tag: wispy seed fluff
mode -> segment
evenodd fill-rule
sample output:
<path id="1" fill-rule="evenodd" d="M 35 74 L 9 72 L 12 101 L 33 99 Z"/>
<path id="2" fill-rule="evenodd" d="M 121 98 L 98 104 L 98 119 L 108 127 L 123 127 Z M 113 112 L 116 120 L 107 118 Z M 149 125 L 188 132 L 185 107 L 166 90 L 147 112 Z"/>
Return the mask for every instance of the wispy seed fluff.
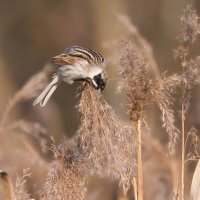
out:
<path id="1" fill-rule="evenodd" d="M 120 84 L 120 90 L 123 89 L 125 90 L 127 98 L 127 105 L 126 103 L 127 110 L 130 120 L 134 123 L 138 120 L 143 118 L 143 114 L 147 107 L 152 104 L 156 104 L 162 113 L 161 117 L 163 122 L 163 126 L 168 134 L 169 139 L 168 147 L 169 146 L 170 153 L 173 153 L 177 137 L 179 132 L 175 125 L 175 120 L 173 111 L 172 107 L 174 102 L 173 96 L 177 87 L 181 82 L 181 76 L 174 75 L 170 76 L 163 75 L 163 77 L 157 80 L 153 80 L 149 72 L 148 65 L 143 58 L 142 51 L 137 49 L 134 44 L 134 40 L 130 39 L 121 42 L 120 74 L 122 77 Z"/>
<path id="2" fill-rule="evenodd" d="M 189 46 L 190 45 L 195 42 L 199 33 L 200 35 L 200 30 L 199 17 L 196 12 L 197 11 L 193 9 L 192 5 L 187 5 L 183 12 L 183 13 L 180 19 L 181 19 L 181 31 L 178 37 L 179 42 L 180 44 L 176 50 L 175 51 L 175 57 L 178 58 L 183 59 L 183 62 L 185 62 L 185 59 L 188 54 Z"/>
<path id="3" fill-rule="evenodd" d="M 81 97 L 80 102 L 78 106 L 78 110 L 80 114 L 81 118 L 81 126 L 78 132 L 78 136 L 80 140 L 80 144 L 84 152 L 88 154 L 88 161 L 93 168 L 92 172 L 102 177 L 108 177 L 119 180 L 119 181 L 122 186 L 125 194 L 130 187 L 132 179 L 135 174 L 135 131 L 128 125 L 118 118 L 113 109 L 105 100 L 100 93 L 92 88 L 88 85 L 85 85 L 83 90 L 81 93 Z"/>
<path id="4" fill-rule="evenodd" d="M 57 147 L 56 145 L 52 145 L 52 149 L 55 155 L 55 159 L 52 163 L 49 171 L 47 175 L 47 179 L 44 186 L 40 192 L 40 199 L 43 200 L 65 200 L 63 199 L 72 200 L 77 200 L 84 199 L 86 192 L 86 182 L 88 175 L 88 167 L 87 162 L 81 152 L 75 137 L 74 138 L 70 140 L 64 139 L 63 143 Z"/>

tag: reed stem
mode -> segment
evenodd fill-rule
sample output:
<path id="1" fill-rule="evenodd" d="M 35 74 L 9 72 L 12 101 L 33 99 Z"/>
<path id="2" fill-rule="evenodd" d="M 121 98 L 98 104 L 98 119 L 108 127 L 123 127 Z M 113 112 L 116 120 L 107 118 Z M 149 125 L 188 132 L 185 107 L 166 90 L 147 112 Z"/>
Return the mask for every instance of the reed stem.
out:
<path id="1" fill-rule="evenodd" d="M 137 190 L 138 192 L 137 197 L 138 195 L 138 200 L 143 200 L 143 178 L 142 161 L 142 148 L 141 131 L 141 120 L 139 119 L 137 123 Z"/>

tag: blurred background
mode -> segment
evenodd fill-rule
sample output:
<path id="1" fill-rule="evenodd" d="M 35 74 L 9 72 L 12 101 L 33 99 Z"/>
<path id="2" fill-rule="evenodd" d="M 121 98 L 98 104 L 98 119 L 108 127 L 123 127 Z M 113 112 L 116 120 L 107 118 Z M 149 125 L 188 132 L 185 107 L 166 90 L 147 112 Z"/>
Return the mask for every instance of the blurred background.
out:
<path id="1" fill-rule="evenodd" d="M 106 59 L 109 78 L 114 80 L 109 82 L 108 86 L 104 94 L 107 101 L 115 108 L 117 113 L 124 117 L 125 113 L 123 106 L 124 96 L 115 94 L 117 83 L 117 57 L 115 63 L 112 56 L 115 55 L 117 46 L 112 44 L 125 38 L 131 34 L 118 19 L 118 15 L 123 14 L 129 17 L 141 34 L 152 46 L 154 55 L 158 64 L 160 73 L 167 71 L 172 73 L 180 71 L 179 63 L 175 61 L 173 50 L 177 45 L 176 37 L 180 29 L 180 17 L 182 9 L 192 1 L 180 0 L 90 0 L 85 1 L 81 0 L 28 0 L 0 0 L 0 77 L 1 81 L 0 88 L 1 92 L 0 105 L 0 113 L 3 113 L 10 100 L 16 91 L 20 89 L 31 76 L 43 69 L 44 66 L 48 64 L 52 57 L 63 52 L 65 48 L 74 44 L 78 44 L 99 51 Z M 46 131 L 51 135 L 59 142 L 63 135 L 72 136 L 79 127 L 79 120 L 74 108 L 78 101 L 76 97 L 78 83 L 71 86 L 63 83 L 58 88 L 46 107 L 42 108 L 32 106 L 33 99 L 20 104 L 12 111 L 11 120 L 23 119 L 39 123 L 48 130 Z M 40 188 L 48 168 L 48 163 L 51 158 L 49 154 L 47 159 L 38 149 L 37 155 L 31 156 L 30 150 L 21 140 L 21 133 L 10 131 L 11 132 L 2 133 L 8 137 L 2 137 L 0 144 L 0 169 L 8 171 L 13 181 L 23 168 L 31 167 L 33 180 L 30 183 L 29 189 L 30 193 L 36 193 L 35 191 Z M 147 152 L 144 157 L 144 161 L 149 170 L 144 172 L 148 178 L 144 185 L 148 188 L 149 183 L 152 184 L 152 178 L 161 183 L 158 188 L 151 189 L 147 189 L 146 196 L 151 195 L 151 199 L 169 199 L 171 189 L 174 187 L 172 181 L 176 172 L 175 168 L 176 164 L 169 164 L 167 158 L 163 158 L 163 148 L 162 144 L 166 144 L 167 137 L 163 134 L 164 130 L 160 126 L 158 112 L 154 107 L 148 114 L 152 116 L 150 125 L 153 138 L 157 138 L 157 140 L 148 145 Z M 200 94 L 197 88 L 192 99 L 192 105 L 188 122 L 188 127 L 193 124 L 200 129 L 200 106 L 199 102 Z M 117 183 L 110 183 L 106 181 L 109 187 L 104 187 L 104 196 L 93 198 L 96 199 L 119 199 L 121 195 L 115 195 L 119 193 Z M 89 186 L 91 191 L 103 186 L 105 182 L 99 181 L 95 179 Z M 189 186 L 194 168 L 194 165 L 189 165 L 186 188 L 189 192 Z M 192 49 L 192 56 L 199 55 L 200 48 L 198 40 Z M 200 13 L 200 0 L 193 0 L 194 8 Z M 42 161 L 38 157 L 45 157 Z M 156 168 L 156 163 L 161 163 Z M 133 199 L 130 193 L 129 199 Z M 150 154 L 151 151 L 157 153 Z"/>

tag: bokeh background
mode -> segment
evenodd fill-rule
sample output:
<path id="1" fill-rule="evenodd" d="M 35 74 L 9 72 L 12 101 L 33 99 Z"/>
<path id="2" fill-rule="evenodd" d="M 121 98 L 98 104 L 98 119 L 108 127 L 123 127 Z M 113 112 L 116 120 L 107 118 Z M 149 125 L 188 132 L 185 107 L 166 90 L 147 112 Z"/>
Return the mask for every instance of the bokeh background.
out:
<path id="1" fill-rule="evenodd" d="M 115 63 L 112 56 L 115 55 L 118 46 L 112 44 L 125 38 L 131 34 L 123 24 L 119 22 L 118 17 L 121 14 L 128 16 L 144 38 L 152 45 L 154 55 L 158 64 L 160 74 L 166 70 L 172 73 L 177 73 L 181 70 L 179 64 L 174 58 L 174 54 L 173 50 L 177 45 L 176 37 L 180 29 L 180 17 L 182 9 L 192 1 L 180 0 L 90 0 L 85 1 L 81 0 L 0 0 L 0 78 L 1 82 L 0 87 L 1 94 L 0 103 L 0 113 L 3 113 L 10 100 L 16 91 L 23 86 L 30 77 L 39 71 L 46 65 L 50 65 L 49 62 L 52 57 L 60 53 L 66 48 L 74 44 L 78 44 L 99 51 L 107 59 L 107 69 L 110 80 L 108 86 L 104 93 L 106 100 L 117 110 L 115 111 L 125 119 L 125 112 L 123 106 L 124 96 L 115 94 L 117 83 L 117 57 Z M 33 99 L 29 101 L 19 104 L 12 112 L 11 122 L 17 119 L 25 119 L 31 121 L 38 122 L 46 127 L 48 134 L 52 135 L 58 143 L 64 135 L 71 137 L 79 127 L 79 122 L 75 106 L 79 100 L 76 96 L 78 83 L 71 86 L 65 84 L 61 84 L 45 108 L 41 108 L 32 106 Z M 8 171 L 13 181 L 23 168 L 31 167 L 32 173 L 32 179 L 29 183 L 29 191 L 35 195 L 38 188 L 40 188 L 48 168 L 48 164 L 51 159 L 51 155 L 49 155 L 42 160 L 39 159 L 42 153 L 38 150 L 37 155 L 32 156 L 27 146 L 22 142 L 21 137 L 16 139 L 21 133 L 11 131 L 11 133 L 5 133 L 0 142 L 0 169 Z M 166 138 L 160 125 L 159 117 L 155 108 L 149 111 L 151 118 L 152 137 L 157 139 L 147 147 L 148 152 L 145 157 L 146 165 L 150 170 L 145 171 L 147 177 L 157 177 L 167 189 L 159 188 L 152 191 L 147 191 L 152 197 L 146 199 L 167 199 L 170 193 L 175 173 L 174 168 L 175 164 L 170 165 L 167 160 L 162 161 L 163 149 L 163 144 L 166 144 Z M 101 187 L 105 190 L 104 195 L 94 199 L 120 199 L 117 183 L 111 183 L 106 181 L 106 189 L 101 185 L 105 185 L 105 181 L 101 181 L 94 179 L 89 186 L 91 190 Z M 200 128 L 200 117 L 199 90 L 195 89 L 193 96 L 188 124 L 194 124 L 196 128 Z M 186 188 L 188 192 L 193 171 L 195 165 L 189 165 Z M 200 51 L 199 39 L 192 49 L 192 56 L 198 55 Z M 200 0 L 194 0 L 193 3 L 199 14 L 200 12 Z M 145 184 L 152 184 L 152 179 L 148 179 Z M 156 163 L 162 163 L 166 163 L 156 168 Z M 153 160 L 156 155 L 156 151 L 160 157 Z M 158 150 L 151 150 L 156 147 Z M 130 194 L 130 199 L 133 199 Z M 151 163 L 152 159 L 154 164 Z"/>

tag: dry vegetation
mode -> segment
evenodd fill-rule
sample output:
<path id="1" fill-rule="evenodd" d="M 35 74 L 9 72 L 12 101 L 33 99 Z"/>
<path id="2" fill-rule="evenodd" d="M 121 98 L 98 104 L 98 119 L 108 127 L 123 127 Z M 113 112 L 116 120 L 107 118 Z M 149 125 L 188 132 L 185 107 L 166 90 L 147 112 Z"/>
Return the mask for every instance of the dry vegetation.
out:
<path id="1" fill-rule="evenodd" d="M 134 198 L 140 200 L 153 198 L 157 199 L 187 199 L 184 195 L 185 175 L 185 165 L 187 161 L 199 159 L 198 146 L 198 134 L 197 129 L 190 127 L 187 131 L 185 125 L 193 87 L 200 84 L 200 57 L 189 57 L 190 47 L 195 41 L 200 32 L 199 19 L 195 10 L 189 5 L 185 9 L 181 18 L 182 27 L 178 39 L 180 44 L 175 51 L 176 58 L 180 59 L 180 64 L 182 68 L 182 74 L 175 74 L 169 75 L 165 73 L 156 77 L 152 77 L 152 64 L 157 65 L 151 51 L 151 46 L 142 38 L 137 30 L 125 16 L 119 16 L 119 20 L 132 32 L 130 37 L 121 41 L 119 46 L 120 52 L 120 73 L 121 79 L 119 87 L 120 91 L 125 91 L 126 97 L 126 108 L 129 119 L 128 123 L 122 120 L 104 98 L 102 94 L 95 90 L 87 84 L 83 84 L 79 89 L 79 95 L 80 99 L 76 109 L 80 117 L 80 127 L 71 139 L 63 138 L 59 145 L 51 139 L 46 130 L 41 124 L 24 120 L 12 121 L 10 117 L 15 106 L 20 102 L 29 100 L 36 96 L 47 84 L 50 70 L 46 67 L 40 72 L 32 77 L 14 96 L 1 118 L 0 134 L 2 138 L 7 134 L 20 134 L 15 139 L 21 141 L 22 146 L 29 150 L 28 156 L 32 156 L 33 162 L 41 166 L 36 170 L 45 169 L 46 175 L 45 183 L 41 183 L 33 195 L 30 188 L 26 188 L 26 177 L 31 180 L 34 185 L 34 173 L 30 176 L 30 170 L 24 170 L 22 176 L 18 176 L 14 182 L 5 171 L 0 171 L 0 181 L 1 197 L 5 199 L 27 200 L 32 198 L 45 200 L 62 199 L 74 200 L 85 199 L 91 199 L 87 193 L 87 187 L 91 177 L 96 176 L 118 182 L 123 194 L 116 195 L 118 199 L 131 199 L 133 195 L 133 184 L 135 193 Z M 148 127 L 147 110 L 155 104 L 160 110 L 162 124 L 168 136 L 168 148 L 151 136 L 151 130 L 143 127 Z M 199 181 L 195 178 L 199 175 L 198 168 L 195 173 L 191 193 L 192 199 L 197 200 Z M 179 103 L 181 110 L 181 117 L 176 119 L 177 114 L 174 109 L 174 103 Z M 176 152 L 180 138 L 181 140 L 181 164 L 175 160 L 180 156 Z M 48 155 L 47 147 L 55 154 L 53 158 Z M 181 100 L 177 98 L 176 92 L 180 92 L 182 96 Z M 180 121 L 181 127 L 177 127 L 175 120 Z M 181 176 L 177 175 L 181 165 Z M 152 189 L 149 185 L 157 188 Z M 144 44 L 148 48 L 143 48 Z"/>

